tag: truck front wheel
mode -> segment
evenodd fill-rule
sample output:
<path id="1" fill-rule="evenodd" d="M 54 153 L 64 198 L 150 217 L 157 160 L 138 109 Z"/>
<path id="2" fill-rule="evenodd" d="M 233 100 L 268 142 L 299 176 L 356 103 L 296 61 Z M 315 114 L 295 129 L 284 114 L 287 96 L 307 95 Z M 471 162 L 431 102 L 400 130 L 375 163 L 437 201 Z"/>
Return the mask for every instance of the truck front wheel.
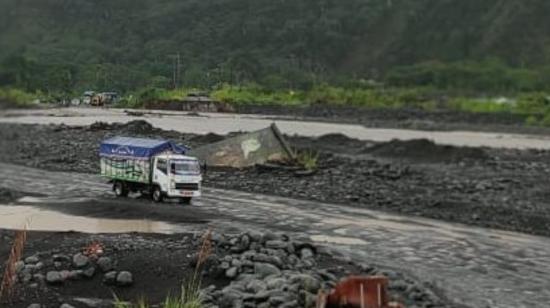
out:
<path id="1" fill-rule="evenodd" d="M 129 193 L 128 187 L 126 186 L 124 182 L 120 181 L 115 181 L 113 185 L 113 191 L 114 191 L 116 196 L 119 197 L 127 197 Z"/>
<path id="2" fill-rule="evenodd" d="M 162 192 L 159 186 L 155 186 L 153 189 L 152 196 L 153 201 L 159 203 L 163 201 L 163 197 Z"/>

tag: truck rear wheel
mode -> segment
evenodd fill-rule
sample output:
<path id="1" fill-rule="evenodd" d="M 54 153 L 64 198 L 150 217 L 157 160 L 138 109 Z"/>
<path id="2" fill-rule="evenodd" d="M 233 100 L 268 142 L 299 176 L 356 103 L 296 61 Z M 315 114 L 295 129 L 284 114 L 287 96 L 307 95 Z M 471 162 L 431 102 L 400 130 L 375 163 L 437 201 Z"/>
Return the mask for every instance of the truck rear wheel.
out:
<path id="1" fill-rule="evenodd" d="M 159 203 L 163 201 L 163 197 L 162 192 L 159 186 L 155 186 L 153 189 L 152 194 L 151 193 L 153 201 Z"/>
<path id="2" fill-rule="evenodd" d="M 116 196 L 119 197 L 127 197 L 129 193 L 129 191 L 127 185 L 125 185 L 125 183 L 121 181 L 115 181 L 113 185 L 113 191 L 114 191 Z"/>

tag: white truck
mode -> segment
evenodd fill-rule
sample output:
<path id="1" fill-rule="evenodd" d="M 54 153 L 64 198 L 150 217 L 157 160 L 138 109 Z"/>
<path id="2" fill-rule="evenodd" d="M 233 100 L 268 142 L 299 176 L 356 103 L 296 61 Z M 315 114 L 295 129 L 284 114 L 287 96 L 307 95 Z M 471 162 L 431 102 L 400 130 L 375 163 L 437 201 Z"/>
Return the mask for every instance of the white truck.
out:
<path id="1" fill-rule="evenodd" d="M 138 192 L 151 195 L 154 202 L 162 202 L 164 198 L 178 199 L 181 203 L 190 203 L 192 198 L 201 197 L 201 167 L 197 158 L 184 155 L 188 149 L 177 145 L 169 141 L 163 140 L 121 137 L 115 137 L 102 141 L 100 148 L 100 157 L 101 175 L 109 179 L 113 186 L 114 193 L 119 197 L 127 197 L 130 192 Z"/>

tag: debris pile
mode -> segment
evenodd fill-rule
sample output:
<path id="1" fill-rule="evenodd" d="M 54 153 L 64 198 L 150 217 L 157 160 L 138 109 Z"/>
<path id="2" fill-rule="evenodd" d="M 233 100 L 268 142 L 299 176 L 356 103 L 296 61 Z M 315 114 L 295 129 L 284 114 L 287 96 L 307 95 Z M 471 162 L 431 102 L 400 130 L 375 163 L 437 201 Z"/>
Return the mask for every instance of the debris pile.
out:
<path id="1" fill-rule="evenodd" d="M 381 157 L 385 157 L 404 158 L 417 161 L 430 162 L 456 162 L 466 160 L 486 160 L 490 158 L 482 148 L 460 147 L 445 145 L 440 145 L 436 144 L 431 140 L 425 139 L 405 140 L 393 140 L 389 142 L 380 143 L 371 147 L 366 148 L 363 152 Z"/>
<path id="2" fill-rule="evenodd" d="M 423 307 L 447 307 L 434 293 L 421 287 L 411 280 L 391 271 L 381 271 L 371 266 L 356 264 L 347 260 L 336 263 L 326 261 L 332 258 L 329 251 L 306 242 L 296 241 L 284 234 L 248 232 L 238 235 L 230 235 L 214 234 L 212 238 L 215 245 L 215 253 L 209 256 L 205 263 L 203 274 L 213 278 L 230 280 L 229 284 L 221 289 L 211 286 L 202 291 L 208 306 L 224 308 L 243 307 L 315 307 L 319 292 L 323 290 L 327 292 L 337 286 L 339 280 L 351 274 L 374 275 L 386 275 L 391 279 L 389 290 L 395 301 Z M 191 266 L 195 265 L 198 256 L 193 259 Z"/>

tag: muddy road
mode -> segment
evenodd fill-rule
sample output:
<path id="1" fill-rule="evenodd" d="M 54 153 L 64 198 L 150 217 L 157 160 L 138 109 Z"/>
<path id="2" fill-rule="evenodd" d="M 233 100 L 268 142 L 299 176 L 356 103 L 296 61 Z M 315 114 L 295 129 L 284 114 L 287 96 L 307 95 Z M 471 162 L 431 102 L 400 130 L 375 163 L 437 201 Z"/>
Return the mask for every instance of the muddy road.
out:
<path id="1" fill-rule="evenodd" d="M 316 137 L 333 133 L 340 133 L 352 138 L 382 142 L 394 139 L 407 140 L 426 138 L 434 141 L 439 144 L 462 146 L 525 149 L 550 149 L 550 137 L 543 135 L 522 135 L 510 133 L 499 133 L 460 131 L 428 131 L 404 129 L 370 128 L 360 125 L 328 123 L 309 121 L 299 121 L 281 116 L 275 119 L 268 116 L 213 113 L 197 114 L 190 114 L 185 112 L 165 111 L 153 111 L 135 110 L 128 113 L 123 110 L 115 109 L 64 108 L 60 109 L 5 111 L 0 113 L 0 122 L 11 123 L 46 124 L 89 125 L 99 120 L 107 123 L 124 122 L 135 120 L 144 119 L 156 127 L 166 130 L 173 130 L 185 133 L 205 134 L 210 133 L 223 134 L 238 131 L 252 131 L 264 128 L 274 122 L 278 125 L 282 132 L 288 135 L 298 135 L 310 137 Z"/>
<path id="2" fill-rule="evenodd" d="M 192 206 L 183 207 L 175 204 L 154 205 L 143 199 L 118 200 L 110 196 L 109 187 L 98 176 L 75 173 L 47 172 L 42 170 L 8 164 L 0 164 L 4 176 L 0 180 L 0 187 L 17 192 L 18 196 L 33 195 L 31 198 L 19 198 L 12 202 L 16 207 L 3 207 L 0 224 L 4 226 L 21 215 L 10 216 L 9 212 L 22 205 L 28 216 L 33 217 L 32 208 L 36 211 L 45 210 L 98 219 L 142 219 L 161 220 L 171 225 L 178 232 L 192 232 L 203 228 L 208 225 L 222 232 L 234 232 L 239 229 L 283 231 L 295 237 L 315 241 L 326 246 L 337 254 L 359 261 L 364 260 L 401 272 L 406 272 L 430 285 L 452 301 L 474 307 L 546 307 L 550 300 L 550 290 L 546 287 L 550 273 L 550 239 L 546 238 L 440 222 L 432 220 L 406 217 L 361 209 L 346 208 L 339 205 L 209 188 L 205 189 L 205 195 Z M 101 226 L 102 232 L 108 232 L 109 224 Z"/>

